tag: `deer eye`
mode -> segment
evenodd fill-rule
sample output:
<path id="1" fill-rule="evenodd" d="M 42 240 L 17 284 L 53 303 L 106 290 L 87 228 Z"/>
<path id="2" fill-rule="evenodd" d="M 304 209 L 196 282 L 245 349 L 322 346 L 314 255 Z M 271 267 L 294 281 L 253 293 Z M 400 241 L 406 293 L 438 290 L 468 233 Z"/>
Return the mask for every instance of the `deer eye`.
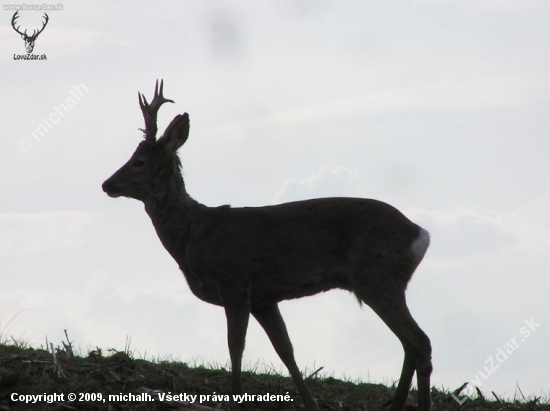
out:
<path id="1" fill-rule="evenodd" d="M 141 160 L 137 160 L 133 163 L 133 167 L 139 168 L 144 166 L 145 164 L 145 162 Z"/>

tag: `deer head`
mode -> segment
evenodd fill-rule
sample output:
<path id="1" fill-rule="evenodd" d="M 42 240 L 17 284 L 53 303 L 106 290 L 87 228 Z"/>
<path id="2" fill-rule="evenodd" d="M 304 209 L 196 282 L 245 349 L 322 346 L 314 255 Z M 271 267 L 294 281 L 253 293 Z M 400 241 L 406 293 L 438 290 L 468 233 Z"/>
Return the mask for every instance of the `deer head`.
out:
<path id="1" fill-rule="evenodd" d="M 15 27 L 16 20 L 19 16 L 18 15 L 18 11 L 16 11 L 12 18 L 12 23 L 11 21 L 12 26 L 17 33 L 19 33 L 25 42 L 26 51 L 30 54 L 34 48 L 35 42 L 39 34 L 43 31 L 47 24 L 49 20 L 48 16 L 45 12 L 45 20 L 41 29 L 37 31 L 38 30 L 33 30 L 33 34 L 31 36 L 27 35 L 27 30 L 24 32 L 19 31 L 19 27 Z"/>
<path id="2" fill-rule="evenodd" d="M 144 95 L 138 93 L 139 102 L 145 122 L 144 139 L 139 145 L 129 160 L 107 180 L 102 185 L 103 190 L 111 197 L 123 196 L 140 200 L 145 203 L 149 201 L 161 201 L 170 190 L 177 188 L 175 184 L 183 184 L 180 169 L 181 165 L 176 152 L 187 140 L 190 126 L 188 114 L 178 115 L 174 118 L 161 137 L 156 140 L 157 126 L 157 114 L 160 107 L 167 102 L 175 103 L 173 100 L 167 99 L 163 96 L 163 80 L 159 85 L 157 80 L 153 99 L 149 104 Z"/>

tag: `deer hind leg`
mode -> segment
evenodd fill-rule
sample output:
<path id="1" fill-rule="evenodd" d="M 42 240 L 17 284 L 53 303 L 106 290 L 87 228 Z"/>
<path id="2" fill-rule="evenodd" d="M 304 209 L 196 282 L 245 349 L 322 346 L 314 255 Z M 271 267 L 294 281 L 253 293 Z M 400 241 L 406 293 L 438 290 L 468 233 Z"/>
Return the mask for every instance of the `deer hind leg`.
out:
<path id="1" fill-rule="evenodd" d="M 252 314 L 263 328 L 268 336 L 277 353 L 289 371 L 295 383 L 308 411 L 320 411 L 310 391 L 304 381 L 295 361 L 292 345 L 283 319 L 281 315 L 277 304 L 269 306 L 260 308 L 252 309 Z"/>
<path id="2" fill-rule="evenodd" d="M 429 411 L 431 407 L 430 390 L 430 378 L 432 370 L 431 355 L 431 344 L 429 339 L 413 318 L 408 309 L 403 291 L 386 294 L 382 297 L 373 298 L 370 292 L 368 298 L 360 298 L 372 308 L 399 339 L 403 346 L 405 355 L 400 380 L 392 404 L 392 411 L 402 411 L 407 399 L 415 369 L 417 374 L 418 392 L 418 411 Z"/>
<path id="3" fill-rule="evenodd" d="M 243 302 L 224 305 L 227 322 L 227 330 L 228 344 L 232 368 L 232 394 L 241 394 L 241 388 L 242 358 L 245 346 L 245 341 L 250 313 L 248 301 Z"/>

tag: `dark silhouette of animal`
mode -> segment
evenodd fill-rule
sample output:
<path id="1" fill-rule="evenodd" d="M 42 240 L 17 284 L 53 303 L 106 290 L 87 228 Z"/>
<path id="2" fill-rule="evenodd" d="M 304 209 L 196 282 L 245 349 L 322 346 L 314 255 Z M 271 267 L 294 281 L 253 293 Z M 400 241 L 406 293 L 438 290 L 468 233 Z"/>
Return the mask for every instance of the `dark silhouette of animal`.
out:
<path id="1" fill-rule="evenodd" d="M 322 198 L 262 207 L 207 207 L 194 200 L 186 191 L 177 150 L 187 141 L 190 126 L 188 113 L 177 115 L 157 140 L 157 110 L 164 102 L 174 102 L 163 97 L 163 84 L 157 83 L 154 97 L 150 104 L 141 93 L 138 97 L 145 122 L 145 137 L 127 163 L 102 184 L 103 190 L 111 197 L 125 196 L 142 201 L 162 243 L 181 268 L 192 292 L 203 301 L 223 307 L 227 318 L 227 335 L 232 368 L 232 394 L 239 394 L 241 390 L 241 363 L 250 313 L 260 323 L 295 382 L 308 411 L 319 410 L 296 364 L 290 339 L 278 307 L 280 301 L 307 296 L 334 289 L 348 290 L 373 309 L 401 341 L 405 354 L 401 376 L 392 404 L 392 411 L 403 411 L 415 370 L 417 374 L 419 411 L 428 411 L 430 407 L 431 344 L 429 339 L 410 314 L 405 299 L 406 286 L 424 256 L 430 241 L 428 232 L 412 222 L 391 205 L 371 199 L 347 198 Z"/>

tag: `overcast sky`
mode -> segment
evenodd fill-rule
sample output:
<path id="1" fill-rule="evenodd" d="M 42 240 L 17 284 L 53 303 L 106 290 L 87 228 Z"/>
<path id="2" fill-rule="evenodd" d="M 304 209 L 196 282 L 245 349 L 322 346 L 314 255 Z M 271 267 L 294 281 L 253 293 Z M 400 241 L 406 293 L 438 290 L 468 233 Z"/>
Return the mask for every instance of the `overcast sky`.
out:
<path id="1" fill-rule="evenodd" d="M 3 338 L 24 339 L 37 346 L 48 340 L 60 345 L 64 328 L 83 351 L 97 347 L 123 349 L 127 335 L 136 354 L 220 364 L 228 363 L 224 311 L 194 298 L 176 264 L 162 246 L 141 203 L 128 199 L 110 199 L 101 190 L 101 183 L 125 162 L 141 139 L 142 118 L 137 99 L 138 90 L 151 98 L 156 78 L 165 78 L 165 95 L 177 104 L 164 106 L 158 119 L 161 132 L 176 114 L 189 111 L 192 126 L 189 140 L 180 152 L 188 192 L 205 205 L 264 205 L 314 197 L 353 196 L 385 200 L 431 232 L 432 245 L 408 287 L 408 301 L 413 315 L 433 341 L 433 386 L 453 389 L 472 379 L 480 382 L 482 391 L 513 396 L 518 385 L 525 394 L 550 395 L 548 383 L 550 324 L 548 293 L 550 286 L 550 191 L 548 182 L 550 150 L 550 5 L 546 0 L 256 1 L 64 1 L 62 10 L 48 11 L 49 23 L 37 39 L 33 53 L 48 55 L 45 61 L 14 60 L 14 55 L 26 55 L 24 42 L 10 25 L 14 10 L 1 9 L 0 44 L 1 199 L 0 204 L 0 329 Z M 323 365 L 328 374 L 390 384 L 399 378 L 403 355 L 399 342 L 367 306 L 360 310 L 354 297 L 345 292 L 337 291 L 281 304 L 300 368 L 311 371 Z M 267 365 L 286 372 L 259 326 L 251 321 L 244 363 Z M 20 28 L 41 28 L 43 11 L 20 11 Z M 506 356 L 496 354 L 515 346 Z"/>

